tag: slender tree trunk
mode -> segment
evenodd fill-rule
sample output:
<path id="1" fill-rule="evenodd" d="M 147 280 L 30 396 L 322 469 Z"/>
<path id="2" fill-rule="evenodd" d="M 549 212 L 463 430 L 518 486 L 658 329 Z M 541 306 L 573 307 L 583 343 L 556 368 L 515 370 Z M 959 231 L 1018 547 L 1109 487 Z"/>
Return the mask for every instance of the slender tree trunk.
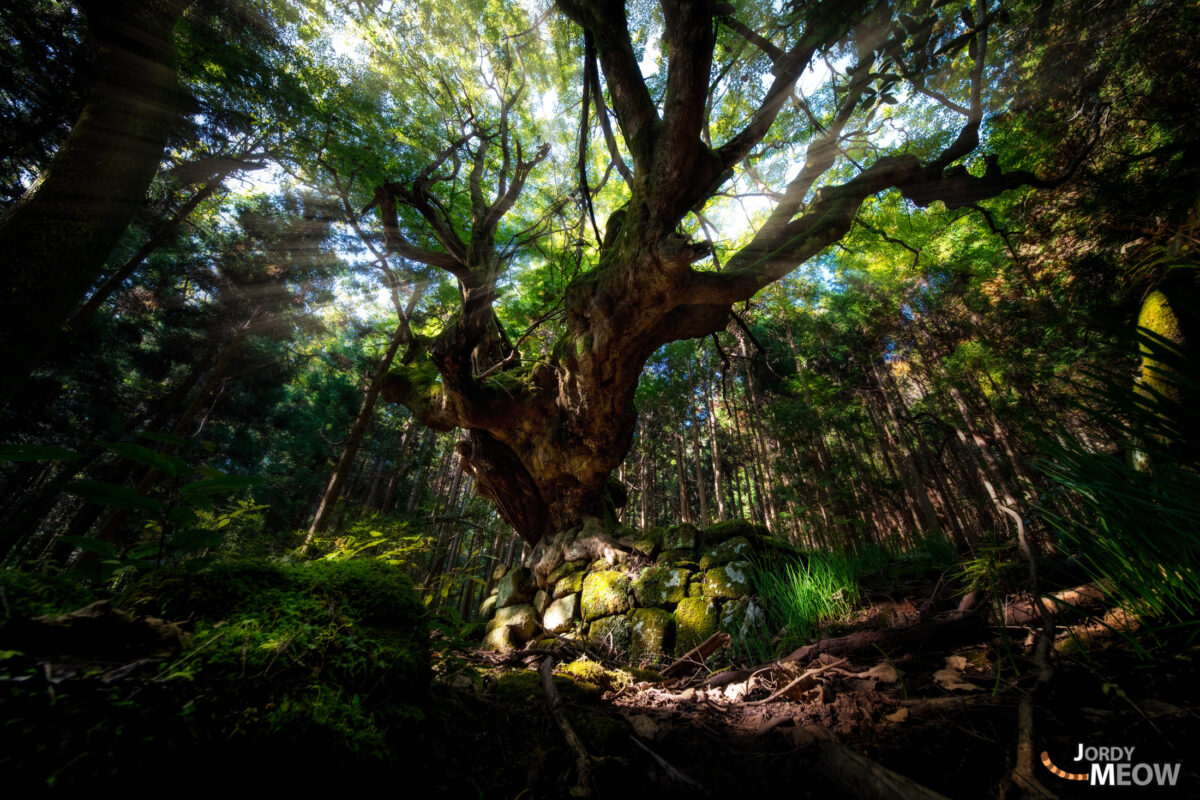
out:
<path id="1" fill-rule="evenodd" d="M 700 515 L 699 522 L 700 526 L 707 526 L 711 520 L 706 493 L 706 483 L 703 470 L 700 441 L 697 430 L 698 423 L 694 418 L 690 427 L 693 452 L 694 467 L 696 472 L 696 483 Z"/>
<path id="2" fill-rule="evenodd" d="M 871 363 L 871 370 L 888 416 L 896 430 L 896 439 L 885 425 L 884 429 L 889 447 L 893 448 L 900 456 L 904 471 L 906 487 L 920 514 L 919 529 L 934 530 L 938 529 L 938 519 L 931 503 L 915 458 L 905 440 L 898 416 L 891 399 L 893 384 L 883 376 L 877 364 Z"/>
<path id="3" fill-rule="evenodd" d="M 717 515 L 720 522 L 728 519 L 728 511 L 726 501 L 726 493 L 727 489 L 724 485 L 717 424 L 714 404 L 712 400 L 712 385 L 709 381 L 704 394 L 707 411 L 714 480 L 714 495 L 717 505 Z"/>
<path id="4" fill-rule="evenodd" d="M 680 521 L 687 523 L 693 522 L 686 485 L 686 474 L 682 434 L 676 431 L 674 438 L 675 442 L 675 454 L 676 470 L 679 492 Z"/>
<path id="5" fill-rule="evenodd" d="M 405 337 L 405 327 L 402 323 L 393 334 L 387 350 L 366 390 L 360 409 L 352 425 L 346 444 L 323 495 L 312 523 L 309 528 L 302 549 L 307 549 L 314 536 L 327 525 L 334 510 L 347 474 L 354 462 L 360 446 L 374 414 L 374 410 L 382 388 L 383 380 L 391 366 L 397 352 Z"/>

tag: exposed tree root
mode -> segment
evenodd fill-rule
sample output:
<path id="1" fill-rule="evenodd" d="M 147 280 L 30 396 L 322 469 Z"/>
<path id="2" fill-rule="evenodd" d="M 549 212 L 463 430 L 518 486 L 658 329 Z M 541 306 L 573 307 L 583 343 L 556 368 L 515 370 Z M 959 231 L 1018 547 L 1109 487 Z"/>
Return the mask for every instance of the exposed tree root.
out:
<path id="1" fill-rule="evenodd" d="M 823 654 L 842 656 L 876 648 L 887 650 L 900 646 L 934 643 L 943 644 L 952 641 L 976 641 L 983 638 L 986 626 L 982 617 L 973 611 L 963 612 L 956 611 L 935 619 L 900 628 L 856 632 L 842 637 L 823 640 L 797 649 L 780 660 L 803 663 Z"/>
<path id="2" fill-rule="evenodd" d="M 542 661 L 538 670 L 546 697 L 548 706 L 553 718 L 563 734 L 564 738 L 576 755 L 577 782 L 569 794 L 574 797 L 592 797 L 591 774 L 591 758 L 584 745 L 561 709 L 561 701 L 554 683 L 553 673 L 555 660 L 553 656 L 549 656 Z"/>
<path id="3" fill-rule="evenodd" d="M 820 752 L 819 767 L 825 777 L 845 791 L 847 795 L 865 800 L 947 800 L 944 796 L 898 773 L 892 771 L 872 760 L 836 742 L 823 740 L 819 745 Z"/>

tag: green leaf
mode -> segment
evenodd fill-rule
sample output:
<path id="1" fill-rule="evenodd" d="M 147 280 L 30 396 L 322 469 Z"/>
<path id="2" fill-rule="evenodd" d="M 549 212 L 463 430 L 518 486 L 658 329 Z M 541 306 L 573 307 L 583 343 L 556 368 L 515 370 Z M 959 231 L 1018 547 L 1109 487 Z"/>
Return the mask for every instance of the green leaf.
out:
<path id="1" fill-rule="evenodd" d="M 83 536 L 60 536 L 57 541 L 85 550 L 105 556 L 114 557 L 117 555 L 117 549 L 113 544 L 96 538 Z"/>
<path id="2" fill-rule="evenodd" d="M 194 528 L 179 533 L 172 537 L 168 543 L 168 549 L 176 553 L 193 552 L 205 549 L 219 547 L 224 539 L 220 533 L 206 529 Z"/>
<path id="3" fill-rule="evenodd" d="M 68 460 L 83 458 L 82 454 L 68 449 L 54 446 L 24 445 L 0 445 L 0 462 L 18 462 Z"/>
<path id="4" fill-rule="evenodd" d="M 181 488 L 180 495 L 184 497 L 216 494 L 235 491 L 262 483 L 262 478 L 251 476 L 227 475 L 220 475 L 215 477 L 201 480 L 190 483 Z"/>
<path id="5" fill-rule="evenodd" d="M 127 557 L 134 560 L 146 559 L 156 557 L 160 546 L 156 543 L 149 543 L 134 547 L 128 552 Z"/>
<path id="6" fill-rule="evenodd" d="M 63 491 L 81 498 L 86 502 L 117 508 L 140 509 L 161 513 L 166 505 L 158 500 L 149 498 L 132 488 L 102 481 L 88 480 L 70 481 L 64 485 Z"/>
<path id="7" fill-rule="evenodd" d="M 151 468 L 156 469 L 171 477 L 178 477 L 187 470 L 187 463 L 179 457 L 166 455 L 145 447 L 129 442 L 102 442 L 99 445 L 122 457 Z"/>

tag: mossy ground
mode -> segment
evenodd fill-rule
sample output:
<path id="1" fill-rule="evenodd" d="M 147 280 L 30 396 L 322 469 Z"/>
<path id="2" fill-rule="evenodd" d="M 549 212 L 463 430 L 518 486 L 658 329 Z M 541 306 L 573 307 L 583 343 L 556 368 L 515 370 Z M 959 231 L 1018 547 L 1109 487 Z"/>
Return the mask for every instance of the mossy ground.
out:
<path id="1" fill-rule="evenodd" d="M 115 664 L 107 654 L 39 652 L 24 617 L 67 610 L 82 598 L 57 580 L 6 572 L 2 581 L 13 614 L 0 632 L 0 678 L 6 689 L 0 700 L 5 746 L 0 761 L 9 788 L 26 790 L 157 786 L 163 781 L 214 786 L 242 771 L 269 784 L 317 785 L 347 769 L 365 776 L 423 764 L 415 755 L 428 702 L 428 648 L 422 608 L 402 571 L 370 560 L 282 566 L 260 562 L 216 564 L 199 571 L 159 571 L 112 600 L 132 629 L 147 616 L 177 621 L 191 633 L 186 647 L 174 656 L 130 653 Z M 4 634 L 16 631 L 23 624 L 22 650 L 6 649 Z"/>

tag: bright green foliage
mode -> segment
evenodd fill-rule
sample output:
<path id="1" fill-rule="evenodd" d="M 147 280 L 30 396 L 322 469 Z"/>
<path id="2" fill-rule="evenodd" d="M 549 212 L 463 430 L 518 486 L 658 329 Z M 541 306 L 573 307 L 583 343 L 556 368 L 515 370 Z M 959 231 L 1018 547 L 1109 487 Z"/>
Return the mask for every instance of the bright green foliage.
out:
<path id="1" fill-rule="evenodd" d="M 783 629 L 785 638 L 781 648 L 810 639 L 821 624 L 847 616 L 853 609 L 860 596 L 858 581 L 859 571 L 855 557 L 831 553 L 817 553 L 809 556 L 804 564 L 780 564 L 762 560 L 754 562 L 754 585 L 769 616 L 774 629 Z"/>
<path id="2" fill-rule="evenodd" d="M 1195 610 L 1200 604 L 1200 477 L 1197 454 L 1200 443 L 1200 379 L 1196 362 L 1170 341 L 1143 330 L 1136 341 L 1145 359 L 1154 363 L 1163 388 L 1143 383 L 1134 388 L 1122 374 L 1103 380 L 1100 391 L 1085 393 L 1084 412 L 1108 432 L 1110 447 L 1100 451 L 1067 437 L 1047 443 L 1039 467 L 1083 506 L 1083 514 L 1067 516 L 1048 505 L 1041 512 L 1059 536 L 1080 552 L 1090 573 L 1133 609 L 1166 622 L 1195 624 Z"/>

